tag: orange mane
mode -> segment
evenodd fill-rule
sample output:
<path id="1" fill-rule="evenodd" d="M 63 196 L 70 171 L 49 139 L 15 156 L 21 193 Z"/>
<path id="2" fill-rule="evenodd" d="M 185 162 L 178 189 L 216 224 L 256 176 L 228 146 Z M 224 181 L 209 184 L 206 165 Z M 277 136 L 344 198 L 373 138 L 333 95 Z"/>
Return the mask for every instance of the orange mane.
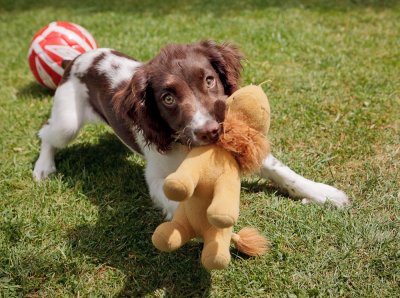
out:
<path id="1" fill-rule="evenodd" d="M 224 122 L 224 130 L 217 144 L 219 146 L 230 152 L 234 156 L 240 167 L 241 171 L 245 174 L 256 172 L 262 166 L 262 161 L 270 151 L 270 146 L 266 137 L 260 132 L 252 128 L 247 124 L 243 115 L 237 112 L 227 112 Z"/>

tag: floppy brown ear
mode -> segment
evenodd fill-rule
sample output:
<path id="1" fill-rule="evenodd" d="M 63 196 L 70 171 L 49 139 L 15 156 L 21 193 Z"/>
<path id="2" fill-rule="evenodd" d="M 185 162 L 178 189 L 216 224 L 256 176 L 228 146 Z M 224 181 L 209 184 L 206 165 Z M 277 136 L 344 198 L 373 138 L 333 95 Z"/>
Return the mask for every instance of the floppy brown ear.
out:
<path id="1" fill-rule="evenodd" d="M 117 114 L 132 127 L 136 130 L 142 132 L 146 144 L 151 144 L 155 145 L 158 151 L 163 152 L 167 151 L 170 147 L 172 140 L 171 136 L 172 134 L 171 130 L 165 120 L 160 116 L 151 87 L 151 82 L 147 68 L 144 66 L 138 68 L 131 80 L 128 84 L 115 94 L 112 100 L 114 109 Z"/>
<path id="2" fill-rule="evenodd" d="M 239 84 L 240 78 L 240 73 L 242 69 L 241 61 L 244 59 L 244 56 L 238 48 L 234 45 L 230 43 L 224 43 L 220 45 L 217 44 L 213 41 L 207 40 L 200 43 L 201 47 L 205 49 L 204 53 L 209 60 L 211 64 L 218 74 L 223 84 L 225 93 L 226 95 L 230 95 L 239 88 Z"/>

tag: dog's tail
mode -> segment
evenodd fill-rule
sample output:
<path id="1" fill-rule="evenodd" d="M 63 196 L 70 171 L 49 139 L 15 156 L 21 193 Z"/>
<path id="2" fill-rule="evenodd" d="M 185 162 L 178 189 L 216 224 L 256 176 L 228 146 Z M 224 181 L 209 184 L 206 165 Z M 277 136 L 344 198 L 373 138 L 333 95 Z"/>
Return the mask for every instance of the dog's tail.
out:
<path id="1" fill-rule="evenodd" d="M 68 65 L 73 61 L 71 60 L 64 59 L 64 61 L 63 59 L 61 65 L 64 70 L 66 69 Z"/>
<path id="2" fill-rule="evenodd" d="M 267 239 L 258 232 L 255 228 L 246 227 L 242 229 L 237 233 L 232 233 L 232 240 L 239 251 L 249 256 L 259 256 L 265 254 L 269 247 L 269 243 Z"/>

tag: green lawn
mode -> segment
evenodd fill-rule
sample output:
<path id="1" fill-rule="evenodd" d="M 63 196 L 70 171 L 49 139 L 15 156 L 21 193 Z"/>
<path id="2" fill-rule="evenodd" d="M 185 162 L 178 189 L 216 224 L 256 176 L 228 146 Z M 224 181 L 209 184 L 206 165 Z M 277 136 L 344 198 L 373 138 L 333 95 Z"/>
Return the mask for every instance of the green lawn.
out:
<path id="1" fill-rule="evenodd" d="M 0 297 L 127 297 L 182 297 L 201 296 L 224 297 L 399 297 L 400 267 L 399 221 L 400 141 L 400 6 L 394 1 L 294 1 L 117 1 L 71 0 L 47 1 L 0 0 Z M 255 226 L 271 240 L 271 250 L 264 258 L 247 258 L 232 249 L 233 260 L 227 270 L 208 273 L 199 263 L 201 244 L 193 242 L 174 253 L 162 254 L 151 246 L 151 232 L 162 220 L 161 213 L 152 207 L 142 174 L 144 161 L 128 152 L 105 126 L 88 126 L 77 140 L 57 155 L 58 174 L 43 183 L 33 183 L 31 176 L 32 165 L 38 156 L 39 142 L 36 133 L 50 113 L 52 95 L 35 82 L 27 64 L 27 51 L 33 33 L 52 20 L 72 21 L 86 27 L 102 46 L 115 48 L 142 60 L 150 59 L 168 42 L 191 42 L 206 38 L 235 42 L 248 57 L 244 65 L 243 84 L 269 82 L 263 86 L 270 99 L 273 113 L 271 136 L 275 155 L 306 177 L 333 185 L 345 191 L 351 197 L 352 205 L 342 211 L 329 206 L 303 205 L 286 197 L 267 181 L 247 177 L 243 184 L 241 217 L 236 229 L 248 225 Z"/>

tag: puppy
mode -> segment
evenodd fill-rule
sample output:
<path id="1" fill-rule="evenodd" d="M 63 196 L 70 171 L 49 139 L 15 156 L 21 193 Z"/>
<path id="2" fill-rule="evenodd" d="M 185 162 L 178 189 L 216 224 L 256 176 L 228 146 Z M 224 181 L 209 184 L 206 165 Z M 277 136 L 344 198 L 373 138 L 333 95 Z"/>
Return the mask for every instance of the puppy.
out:
<path id="1" fill-rule="evenodd" d="M 145 175 L 151 197 L 157 207 L 163 210 L 167 218 L 171 218 L 177 206 L 176 202 L 169 201 L 165 196 L 162 189 L 164 178 L 175 171 L 184 158 L 189 147 L 205 145 L 215 142 L 219 137 L 225 109 L 224 100 L 238 88 L 243 55 L 236 47 L 229 43 L 217 44 L 211 41 L 204 41 L 196 43 L 183 45 L 173 44 L 165 47 L 150 62 L 142 63 L 119 52 L 109 49 L 98 49 L 82 54 L 68 64 L 61 82 L 56 91 L 50 119 L 39 131 L 41 142 L 40 154 L 33 171 L 34 180 L 41 180 L 56 171 L 54 159 L 56 149 L 64 147 L 76 137 L 79 131 L 86 123 L 97 122 L 105 122 L 111 127 L 117 136 L 128 148 L 144 156 L 147 162 Z M 265 158 L 260 174 L 262 177 L 269 178 L 293 197 L 302 198 L 304 203 L 312 202 L 323 203 L 328 200 L 337 206 L 343 206 L 349 202 L 345 193 L 333 187 L 308 180 L 294 172 L 271 155 Z"/>

